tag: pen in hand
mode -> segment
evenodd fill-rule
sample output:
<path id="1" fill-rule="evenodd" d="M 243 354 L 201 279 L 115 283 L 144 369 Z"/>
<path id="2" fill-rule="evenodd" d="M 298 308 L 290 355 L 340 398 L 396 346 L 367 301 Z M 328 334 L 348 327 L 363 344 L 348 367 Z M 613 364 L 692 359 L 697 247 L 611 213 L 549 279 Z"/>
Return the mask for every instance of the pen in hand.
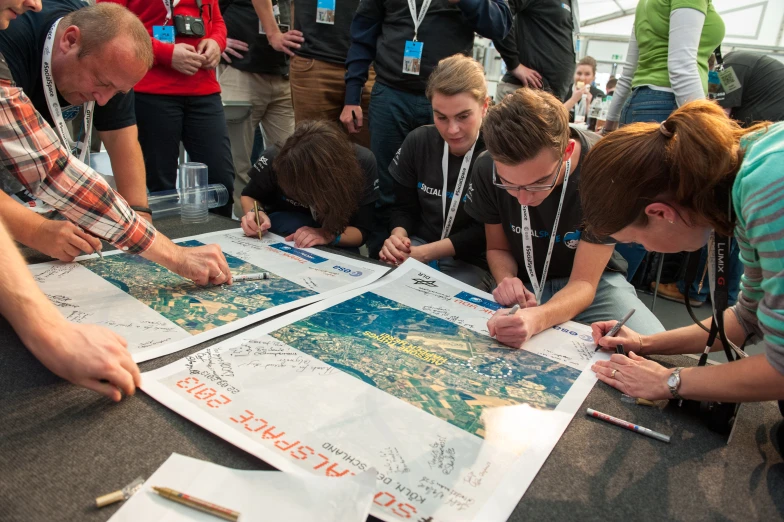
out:
<path id="1" fill-rule="evenodd" d="M 615 336 L 629 319 L 635 312 L 635 309 L 631 309 L 622 319 L 615 324 L 611 330 L 606 333 L 603 337 L 611 337 Z M 616 347 L 616 353 L 625 353 L 621 344 Z M 596 346 L 595 352 L 600 350 L 602 346 L 597 343 L 597 348 Z"/>
<path id="2" fill-rule="evenodd" d="M 353 123 L 356 130 L 358 130 L 362 127 L 358 124 L 358 118 L 357 118 L 354 110 L 351 111 Z"/>

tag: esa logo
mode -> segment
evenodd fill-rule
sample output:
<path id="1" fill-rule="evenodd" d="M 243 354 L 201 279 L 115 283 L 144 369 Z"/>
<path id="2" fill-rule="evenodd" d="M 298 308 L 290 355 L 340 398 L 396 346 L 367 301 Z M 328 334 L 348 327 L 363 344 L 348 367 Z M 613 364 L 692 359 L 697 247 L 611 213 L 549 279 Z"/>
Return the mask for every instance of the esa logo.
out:
<path id="1" fill-rule="evenodd" d="M 551 328 L 573 336 L 578 336 L 582 340 L 588 342 L 592 342 L 593 340 L 592 336 L 587 334 L 579 334 L 576 332 L 565 328 L 561 326 L 556 325 Z"/>
<path id="2" fill-rule="evenodd" d="M 471 302 L 476 303 L 481 303 L 482 301 L 482 299 L 477 297 L 471 297 L 470 300 Z"/>
<path id="3" fill-rule="evenodd" d="M 332 267 L 334 269 L 346 274 L 347 274 L 352 277 L 358 277 L 362 275 L 362 271 L 353 271 L 347 268 L 336 265 Z"/>

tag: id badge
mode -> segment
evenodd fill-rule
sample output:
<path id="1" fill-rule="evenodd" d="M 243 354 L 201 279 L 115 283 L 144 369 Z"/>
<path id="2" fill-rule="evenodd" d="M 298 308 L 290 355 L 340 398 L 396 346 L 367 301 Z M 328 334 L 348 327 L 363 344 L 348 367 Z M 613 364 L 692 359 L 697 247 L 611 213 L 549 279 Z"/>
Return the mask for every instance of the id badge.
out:
<path id="1" fill-rule="evenodd" d="M 742 86 L 736 74 L 731 66 L 728 66 L 718 73 L 719 78 L 722 85 L 726 94 L 734 92 L 742 88 Z"/>
<path id="2" fill-rule="evenodd" d="M 335 21 L 335 12 L 336 0 L 317 0 L 317 17 L 316 22 L 323 24 L 334 25 Z"/>
<path id="3" fill-rule="evenodd" d="M 175 35 L 173 26 L 153 26 L 153 37 L 158 40 L 164 43 L 175 44 Z"/>
<path id="4" fill-rule="evenodd" d="M 420 74 L 421 60 L 423 49 L 423 42 L 415 41 L 406 41 L 405 48 L 402 72 L 406 74 L 418 75 Z"/>
<path id="5" fill-rule="evenodd" d="M 723 98 L 724 93 L 719 76 L 719 73 L 716 71 L 709 71 L 708 76 L 708 95 L 709 99 L 716 99 Z"/>

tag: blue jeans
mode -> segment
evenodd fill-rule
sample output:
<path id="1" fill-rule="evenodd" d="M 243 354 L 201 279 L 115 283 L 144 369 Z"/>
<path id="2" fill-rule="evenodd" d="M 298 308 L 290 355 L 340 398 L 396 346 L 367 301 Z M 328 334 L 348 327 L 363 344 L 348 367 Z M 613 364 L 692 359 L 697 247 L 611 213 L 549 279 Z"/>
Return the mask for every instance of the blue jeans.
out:
<path id="1" fill-rule="evenodd" d="M 664 122 L 677 107 L 674 93 L 654 90 L 647 87 L 639 87 L 634 89 L 622 108 L 619 124 L 623 126 L 627 124 L 639 122 Z M 627 280 L 631 281 L 647 253 L 642 245 L 634 244 L 618 244 L 615 249 L 628 261 Z"/>
<path id="2" fill-rule="evenodd" d="M 665 331 L 664 327 L 658 319 L 638 297 L 635 290 L 622 274 L 615 272 L 605 272 L 599 281 L 594 300 L 588 308 L 575 317 L 574 321 L 590 325 L 595 322 L 609 320 L 620 320 L 631 308 L 636 310 L 633 316 L 627 321 L 626 326 L 643 335 L 648 335 Z M 542 303 L 549 301 L 553 295 L 565 287 L 568 282 L 568 278 L 560 278 L 546 281 L 542 296 Z M 531 290 L 530 286 L 526 286 Z"/>
<path id="3" fill-rule="evenodd" d="M 728 299 L 730 307 L 737 302 L 739 292 L 741 275 L 743 274 L 744 268 L 739 256 L 739 247 L 735 239 L 732 239 L 729 258 L 730 262 L 730 267 L 728 281 Z M 691 286 L 689 296 L 690 300 L 697 300 L 705 303 L 710 294 L 710 289 L 707 273 L 701 293 L 699 291 L 700 278 L 705 270 L 705 265 L 707 261 L 707 245 L 699 251 L 700 259 L 695 280 Z M 677 282 L 678 290 L 685 295 L 686 291 L 685 281 L 681 280 Z"/>
<path id="4" fill-rule="evenodd" d="M 376 81 L 371 92 L 369 111 L 372 116 L 369 124 L 371 139 L 371 150 L 376 157 L 379 182 L 380 196 L 377 204 L 376 229 L 368 242 L 371 257 L 376 257 L 384 241 L 388 236 L 388 217 L 389 209 L 394 200 L 394 185 L 388 169 L 389 166 L 408 133 L 420 126 L 433 123 L 433 116 L 431 104 L 425 95 L 412 93 L 393 88 Z"/>
<path id="5" fill-rule="evenodd" d="M 271 224 L 270 231 L 281 236 L 285 237 L 296 232 L 300 228 L 305 226 L 315 228 L 321 228 L 321 225 L 317 222 L 308 214 L 297 212 L 291 212 L 283 211 L 281 212 L 274 212 L 269 214 Z M 359 247 L 340 247 L 336 245 L 327 245 L 343 249 L 349 252 L 359 255 Z"/>

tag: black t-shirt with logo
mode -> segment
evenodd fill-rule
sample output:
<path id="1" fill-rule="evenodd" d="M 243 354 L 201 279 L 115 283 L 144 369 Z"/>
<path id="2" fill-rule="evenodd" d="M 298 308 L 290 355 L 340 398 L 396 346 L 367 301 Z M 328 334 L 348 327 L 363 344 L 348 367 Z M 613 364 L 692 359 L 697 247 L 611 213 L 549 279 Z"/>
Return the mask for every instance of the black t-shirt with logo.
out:
<path id="1" fill-rule="evenodd" d="M 296 201 L 285 194 L 278 185 L 277 176 L 272 165 L 279 151 L 273 146 L 264 151 L 248 173 L 250 180 L 241 194 L 259 201 L 267 215 L 274 212 L 293 212 L 313 215 L 308 205 Z M 374 207 L 379 195 L 377 169 L 375 157 L 371 151 L 361 146 L 354 144 L 356 158 L 364 175 L 364 186 L 358 190 L 358 203 L 359 207 L 349 221 L 349 225 L 357 228 L 362 232 L 363 238 L 367 237 L 373 227 Z"/>
<path id="2" fill-rule="evenodd" d="M 50 125 L 54 124 L 46 101 L 45 88 L 41 73 L 44 43 L 49 29 L 59 18 L 88 5 L 78 0 L 48 0 L 42 3 L 42 12 L 28 12 L 13 21 L 5 31 L 0 31 L 0 52 L 5 58 L 15 84 L 23 90 L 38 111 Z M 108 131 L 122 129 L 136 124 L 133 90 L 125 94 L 117 94 L 104 106 L 95 105 L 93 122 L 98 131 Z M 66 121 L 75 118 L 81 106 L 71 106 L 58 92 L 58 99 Z"/>
<path id="3" fill-rule="evenodd" d="M 719 103 L 722 107 L 732 109 L 731 117 L 737 120 L 744 126 L 750 126 L 753 122 L 766 121 L 784 121 L 784 63 L 762 54 L 738 51 L 734 51 L 724 56 L 724 66 L 733 70 L 738 79 L 738 85 L 730 92 L 725 92 L 723 98 L 719 98 Z"/>
<path id="4" fill-rule="evenodd" d="M 428 243 L 440 240 L 444 222 L 444 215 L 442 198 L 443 182 L 442 164 L 444 141 L 434 124 L 417 128 L 408 134 L 389 167 L 389 172 L 398 186 L 396 190 L 396 203 L 391 212 L 390 230 L 400 226 L 406 229 L 410 236 L 416 235 Z M 455 249 L 457 258 L 484 265 L 485 241 L 484 226 L 466 213 L 465 204 L 472 173 L 470 168 L 452 228 L 449 236 Z M 464 156 L 448 155 L 447 213 L 451 204 Z M 475 164 L 478 157 L 484 150 L 484 144 L 480 136 L 475 148 L 470 166 Z M 406 205 L 412 199 L 415 205 Z"/>
<path id="5" fill-rule="evenodd" d="M 485 152 L 476 161 L 466 208 L 469 215 L 486 224 L 501 224 L 513 255 L 518 265 L 518 277 L 525 282 L 529 281 L 524 261 L 521 207 L 517 199 L 506 191 L 493 185 L 493 162 L 489 153 Z M 605 243 L 597 238 L 589 237 L 584 231 L 579 192 L 580 163 L 569 178 L 547 278 L 549 280 L 570 277 L 576 250 L 580 240 L 596 243 Z M 564 189 L 562 183 L 538 207 L 529 207 L 530 214 L 535 268 L 537 276 L 541 277 L 560 198 Z M 581 158 L 586 156 L 591 146 L 599 140 L 599 136 L 593 133 L 571 129 L 572 139 L 579 139 L 582 147 Z M 606 269 L 624 273 L 626 264 L 615 251 Z"/>

